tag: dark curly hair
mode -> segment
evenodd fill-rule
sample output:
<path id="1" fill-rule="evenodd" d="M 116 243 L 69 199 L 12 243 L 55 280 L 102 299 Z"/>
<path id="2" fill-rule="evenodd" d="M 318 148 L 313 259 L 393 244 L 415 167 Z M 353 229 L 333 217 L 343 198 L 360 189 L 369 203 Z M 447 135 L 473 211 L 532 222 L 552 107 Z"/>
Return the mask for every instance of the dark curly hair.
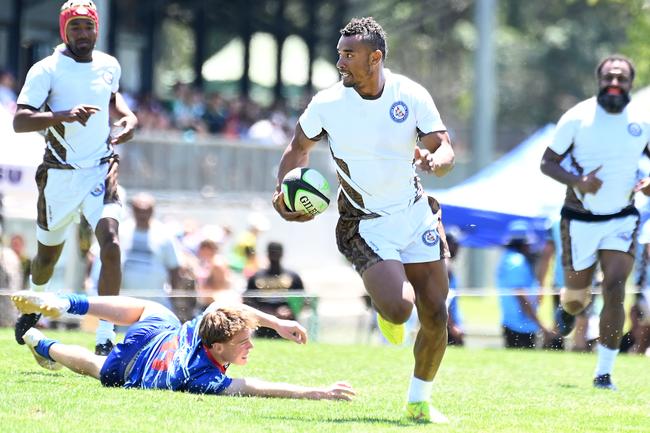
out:
<path id="1" fill-rule="evenodd" d="M 360 35 L 362 40 L 372 48 L 372 49 L 381 51 L 383 59 L 386 59 L 387 53 L 387 37 L 385 32 L 381 26 L 371 17 L 364 17 L 362 18 L 353 18 L 344 28 L 340 30 L 340 34 L 346 37 L 351 36 Z"/>

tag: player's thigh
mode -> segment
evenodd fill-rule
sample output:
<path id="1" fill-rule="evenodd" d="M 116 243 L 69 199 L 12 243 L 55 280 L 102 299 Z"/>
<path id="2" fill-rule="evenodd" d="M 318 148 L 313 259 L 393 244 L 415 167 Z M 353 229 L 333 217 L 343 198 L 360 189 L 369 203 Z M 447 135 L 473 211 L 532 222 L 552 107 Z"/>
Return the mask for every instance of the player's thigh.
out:
<path id="1" fill-rule="evenodd" d="M 602 294 L 604 302 L 608 305 L 615 303 L 623 304 L 625 293 L 625 283 L 632 270 L 634 263 L 634 257 L 626 252 L 609 250 L 602 250 L 600 253 L 600 262 L 603 273 Z"/>
<path id="2" fill-rule="evenodd" d="M 445 304 L 449 289 L 449 282 L 446 264 L 444 260 L 438 260 L 436 261 L 421 263 L 413 263 L 404 265 L 407 277 L 413 286 L 417 302 L 421 302 L 428 305 L 434 305 Z"/>
<path id="3" fill-rule="evenodd" d="M 408 280 L 402 263 L 396 260 L 384 260 L 374 264 L 363 273 L 362 277 L 364 285 L 376 308 L 388 318 L 397 321 L 402 319 L 407 320 L 412 309 L 415 299 L 415 295 L 412 287 Z"/>

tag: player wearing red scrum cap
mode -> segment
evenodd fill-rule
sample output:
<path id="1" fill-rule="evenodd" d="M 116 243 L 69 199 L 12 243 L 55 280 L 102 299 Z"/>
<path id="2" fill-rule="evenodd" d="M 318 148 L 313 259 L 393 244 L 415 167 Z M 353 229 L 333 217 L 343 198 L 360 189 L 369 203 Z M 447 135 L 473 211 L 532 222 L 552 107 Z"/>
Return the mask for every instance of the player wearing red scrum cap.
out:
<path id="1" fill-rule="evenodd" d="M 102 267 L 98 287 L 99 295 L 118 295 L 121 283 L 120 250 L 118 239 L 119 217 L 122 207 L 117 194 L 117 173 L 118 159 L 113 147 L 132 139 L 137 119 L 118 92 L 121 67 L 114 57 L 94 49 L 99 31 L 99 17 L 93 1 L 69 0 L 62 5 L 59 20 L 61 37 L 64 43 L 54 49 L 53 54 L 31 66 L 19 96 L 13 124 L 16 132 L 45 131 L 46 149 L 43 162 L 38 168 L 36 178 L 39 194 L 38 200 L 37 229 L 38 250 L 32 264 L 30 282 L 33 290 L 46 290 L 63 247 L 67 228 L 82 213 L 93 228 L 100 246 Z M 96 353 L 105 355 L 111 350 L 114 337 L 113 324 L 101 321 L 97 333 Z M 40 315 L 21 315 L 16 325 L 16 339 L 22 345 L 24 332 L 36 324 Z M 122 130 L 112 136 L 110 122 Z"/>

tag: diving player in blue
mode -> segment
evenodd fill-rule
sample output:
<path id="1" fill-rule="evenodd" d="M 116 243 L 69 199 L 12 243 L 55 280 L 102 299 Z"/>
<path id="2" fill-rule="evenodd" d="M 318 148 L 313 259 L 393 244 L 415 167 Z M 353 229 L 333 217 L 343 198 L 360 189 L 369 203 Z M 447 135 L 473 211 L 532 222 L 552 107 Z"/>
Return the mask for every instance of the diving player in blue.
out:
<path id="1" fill-rule="evenodd" d="M 97 378 L 105 386 L 165 389 L 195 393 L 292 398 L 343 400 L 351 400 L 355 393 L 349 384 L 341 382 L 322 387 L 311 387 L 246 378 L 230 378 L 226 373 L 229 364 L 246 365 L 252 347 L 251 336 L 257 325 L 274 329 L 280 336 L 300 344 L 307 343 L 306 331 L 298 322 L 280 319 L 245 305 L 223 306 L 214 303 L 194 319 L 182 324 L 170 310 L 155 302 L 120 296 L 57 295 L 46 292 L 21 291 L 13 295 L 12 300 L 20 311 L 27 314 L 38 313 L 55 318 L 64 313 L 84 315 L 88 314 L 121 325 L 129 326 L 123 342 L 116 345 L 107 357 L 96 355 L 83 347 L 64 344 L 46 337 L 37 328 L 30 328 L 23 337 L 40 366 L 54 370 L 64 366 L 77 373 Z"/>

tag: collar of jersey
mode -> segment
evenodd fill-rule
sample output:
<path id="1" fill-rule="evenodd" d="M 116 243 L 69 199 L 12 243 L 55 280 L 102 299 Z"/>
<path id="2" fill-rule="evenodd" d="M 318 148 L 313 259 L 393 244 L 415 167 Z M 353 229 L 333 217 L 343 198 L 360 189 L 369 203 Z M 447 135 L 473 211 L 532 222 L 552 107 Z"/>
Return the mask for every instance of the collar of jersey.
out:
<path id="1" fill-rule="evenodd" d="M 205 344 L 202 344 L 203 349 L 205 352 L 208 358 L 221 372 L 221 373 L 225 373 L 228 366 L 228 364 L 226 365 L 221 365 L 213 356 L 210 352 L 208 348 Z"/>

